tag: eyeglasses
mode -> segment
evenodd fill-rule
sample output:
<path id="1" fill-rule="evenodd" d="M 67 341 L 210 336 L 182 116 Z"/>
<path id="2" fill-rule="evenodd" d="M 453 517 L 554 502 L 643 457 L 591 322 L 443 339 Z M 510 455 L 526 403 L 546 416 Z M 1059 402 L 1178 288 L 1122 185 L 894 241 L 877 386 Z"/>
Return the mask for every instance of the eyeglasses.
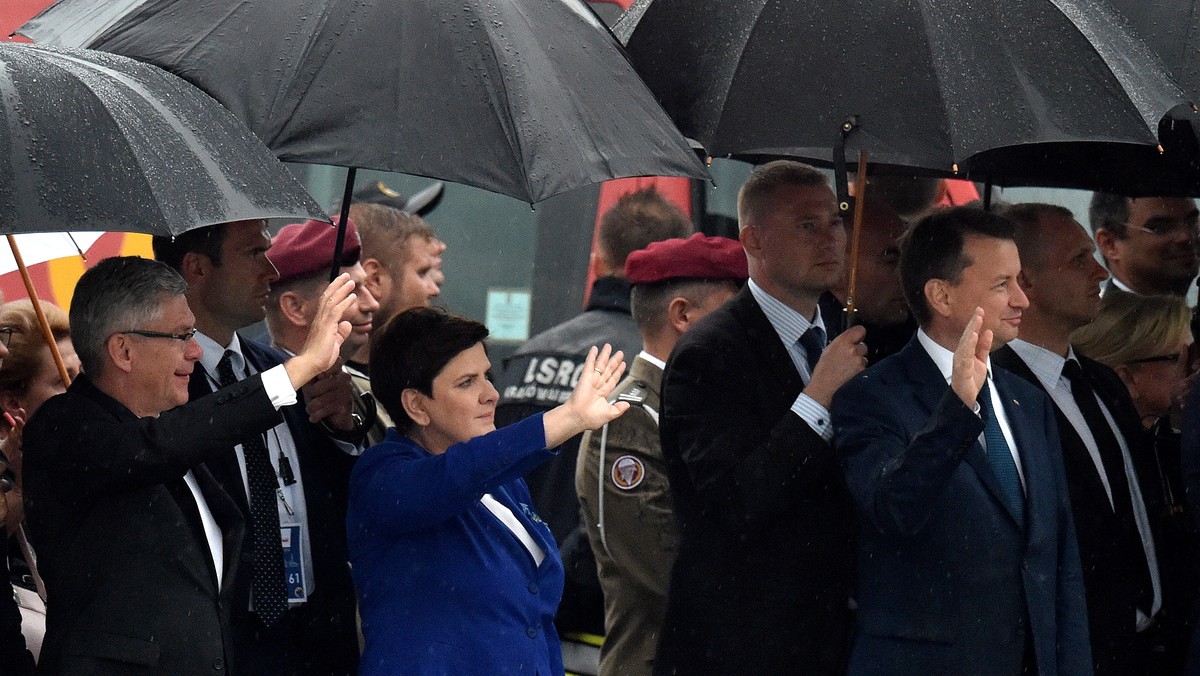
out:
<path id="1" fill-rule="evenodd" d="M 183 333 L 173 333 L 144 330 L 128 330 L 117 332 L 119 333 L 136 335 L 151 338 L 158 338 L 178 340 L 182 342 L 186 342 L 193 339 L 197 332 L 195 328 Z"/>
<path id="2" fill-rule="evenodd" d="M 1181 353 L 1173 353 L 1175 354 L 1153 356 L 1136 359 L 1128 361 L 1127 364 L 1156 363 L 1177 363 L 1181 357 Z"/>
<path id="3" fill-rule="evenodd" d="M 13 333 L 16 331 L 15 327 L 0 327 L 0 345 L 2 345 L 6 348 L 10 345 Z"/>
<path id="4" fill-rule="evenodd" d="M 1193 219 L 1189 219 L 1185 221 L 1164 220 L 1162 221 L 1151 221 L 1147 227 L 1132 225 L 1126 226 L 1146 233 L 1155 236 L 1168 236 L 1182 233 L 1192 238 L 1200 238 L 1200 223 Z"/>

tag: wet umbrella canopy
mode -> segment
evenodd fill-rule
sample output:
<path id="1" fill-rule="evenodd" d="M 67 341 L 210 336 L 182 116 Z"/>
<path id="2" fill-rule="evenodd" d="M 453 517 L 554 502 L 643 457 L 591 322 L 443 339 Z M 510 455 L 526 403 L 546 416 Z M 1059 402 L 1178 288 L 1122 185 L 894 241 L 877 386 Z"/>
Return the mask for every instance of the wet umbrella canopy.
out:
<path id="1" fill-rule="evenodd" d="M 836 3 L 783 0 L 638 0 L 614 28 L 641 74 L 685 134 L 702 142 L 712 155 L 797 157 L 828 161 L 844 120 L 857 115 L 858 126 L 846 139 L 848 157 L 867 149 L 872 166 L 893 165 L 964 175 L 1005 185 L 1034 184 L 1116 189 L 1121 182 L 1143 179 L 1151 171 L 1170 179 L 1177 166 L 1171 156 L 1186 154 L 1168 145 L 1164 158 L 1157 151 L 1160 120 L 1185 100 L 1150 49 L 1124 29 L 1124 22 L 1105 3 L 1085 0 L 1013 0 L 991 3 L 968 0 L 844 0 Z M 1122 177 L 1119 169 L 1133 161 L 1148 163 Z M 1190 180 L 1184 188 L 1194 190 L 1200 181 Z M 1187 123 L 1195 113 L 1184 107 Z"/>
<path id="2" fill-rule="evenodd" d="M 1128 20 L 1132 29 L 1154 49 L 1188 97 L 1200 98 L 1200 5 L 1194 0 L 1171 0 L 1167 2 L 1155 2 L 1144 0 L 1109 0 Z"/>
<path id="3" fill-rule="evenodd" d="M 619 45 L 582 0 L 397 0 L 391 1 L 329 0 L 66 0 L 51 7 L 19 31 L 40 42 L 97 48 L 146 60 L 189 79 L 234 111 L 283 160 L 397 171 L 456 181 L 534 202 L 567 190 L 614 177 L 642 175 L 707 176 L 704 168 L 628 63 Z"/>
<path id="4" fill-rule="evenodd" d="M 232 115 L 200 90 L 162 70 L 120 56 L 83 50 L 64 50 L 0 41 L 0 233 L 99 230 L 175 234 L 207 224 L 251 218 L 324 218 L 323 212 L 282 164 Z"/>

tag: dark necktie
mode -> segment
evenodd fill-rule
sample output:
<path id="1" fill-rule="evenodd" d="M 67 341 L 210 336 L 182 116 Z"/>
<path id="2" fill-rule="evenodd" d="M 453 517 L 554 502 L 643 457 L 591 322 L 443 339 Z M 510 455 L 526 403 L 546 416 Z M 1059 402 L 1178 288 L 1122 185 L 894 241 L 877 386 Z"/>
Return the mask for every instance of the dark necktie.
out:
<path id="1" fill-rule="evenodd" d="M 798 342 L 804 350 L 808 366 L 810 380 L 815 370 L 817 363 L 826 344 L 826 337 L 825 332 L 821 327 L 815 326 L 811 326 L 799 337 Z"/>
<path id="2" fill-rule="evenodd" d="M 285 581 L 280 523 L 277 502 L 278 481 L 261 434 L 242 441 L 250 498 L 250 529 L 253 546 L 252 589 L 255 610 L 266 626 L 271 627 L 287 610 L 287 593 Z M 237 381 L 232 365 L 233 351 L 226 350 L 217 367 L 219 383 L 223 388 Z"/>
<path id="3" fill-rule="evenodd" d="M 989 385 L 985 382 L 977 398 L 980 408 L 980 413 L 985 423 L 984 434 L 987 455 L 991 468 L 999 483 L 1003 496 L 1019 522 L 1023 523 L 1024 507 L 1024 496 L 1018 471 L 1008 443 L 1004 436 L 997 417 L 992 410 Z"/>
<path id="4" fill-rule="evenodd" d="M 1139 604 L 1148 614 L 1153 602 L 1153 589 L 1140 535 L 1136 529 L 1128 480 L 1123 455 L 1112 427 L 1102 411 L 1094 391 L 1077 361 L 1068 358 L 1063 367 L 1063 375 L 1070 383 L 1072 396 L 1094 438 L 1111 492 L 1113 509 L 1118 521 L 1124 525 L 1125 546 L 1131 553 L 1131 560 L 1139 587 Z"/>

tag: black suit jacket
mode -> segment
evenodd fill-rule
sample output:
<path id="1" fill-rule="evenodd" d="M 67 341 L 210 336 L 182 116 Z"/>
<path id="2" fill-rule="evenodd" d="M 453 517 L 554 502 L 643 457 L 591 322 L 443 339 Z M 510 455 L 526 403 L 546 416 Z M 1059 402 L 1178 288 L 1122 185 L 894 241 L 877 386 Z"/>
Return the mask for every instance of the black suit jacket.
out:
<path id="1" fill-rule="evenodd" d="M 357 672 L 358 649 L 355 596 L 348 565 L 348 552 L 345 525 L 349 477 L 355 458 L 346 454 L 333 443 L 321 426 L 308 421 L 302 396 L 298 393 L 299 403 L 280 409 L 293 439 L 300 462 L 295 470 L 304 488 L 313 561 L 314 588 L 290 636 L 271 636 L 254 644 L 256 650 L 281 652 L 296 656 L 305 673 L 352 674 Z M 230 444 L 207 463 L 213 475 L 234 500 L 247 522 L 251 520 L 246 489 L 234 447 Z M 262 632 L 257 617 L 249 612 L 253 555 L 248 537 L 245 554 L 242 558 L 233 610 L 233 629 L 244 636 Z M 239 336 L 243 354 L 249 364 L 260 373 L 285 361 L 285 354 Z M 189 384 L 190 398 L 194 400 L 212 391 L 207 375 L 198 362 Z M 251 662 L 251 656 L 244 656 L 242 662 Z"/>
<path id="2" fill-rule="evenodd" d="M 780 339 L 747 287 L 683 336 L 667 364 L 663 387 L 662 446 L 681 531 L 679 556 L 672 573 L 665 624 L 655 673 L 702 674 L 839 674 L 844 662 L 849 618 L 847 605 L 854 564 L 851 503 L 832 447 L 789 409 L 804 385 Z"/>
<path id="3" fill-rule="evenodd" d="M 24 480 L 28 524 L 48 593 L 47 631 L 40 659 L 41 674 L 192 674 L 225 673 L 230 662 L 229 612 L 244 526 L 237 508 L 201 463 L 247 435 L 259 433 L 278 423 L 279 419 L 257 376 L 154 418 L 139 418 L 81 374 L 65 393 L 48 400 L 24 429 Z M 223 535 L 224 556 L 223 581 L 218 593 L 216 572 L 195 500 L 182 477 L 190 468 Z"/>
<path id="4" fill-rule="evenodd" d="M 1114 512 L 1095 464 L 1082 439 L 1060 409 L 1055 406 L 1062 456 L 1080 553 L 1086 597 L 1093 659 L 1097 675 L 1134 673 L 1137 668 L 1135 645 L 1137 600 L 1148 584 L 1145 554 L 1132 512 L 1125 510 Z M 1146 436 L 1126 387 L 1111 369 L 1082 355 L 1077 355 L 1083 374 L 1114 418 L 1132 454 L 1146 453 Z M 1006 346 L 992 353 L 993 363 L 1015 374 L 1044 392 L 1044 386 L 1029 367 L 1011 347 Z M 1126 477 L 1128 483 L 1136 482 L 1136 477 Z"/>

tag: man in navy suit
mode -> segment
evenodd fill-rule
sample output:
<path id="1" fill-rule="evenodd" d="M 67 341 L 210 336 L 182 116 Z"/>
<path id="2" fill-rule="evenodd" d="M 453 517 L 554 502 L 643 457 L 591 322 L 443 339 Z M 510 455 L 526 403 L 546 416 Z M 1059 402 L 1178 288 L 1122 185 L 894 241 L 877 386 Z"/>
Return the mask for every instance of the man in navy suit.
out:
<path id="1" fill-rule="evenodd" d="M 1080 564 L 1052 404 L 1040 390 L 990 364 L 990 350 L 1016 338 L 1026 298 L 1017 281 L 1020 265 L 1012 222 L 993 214 L 966 207 L 939 211 L 916 224 L 902 245 L 901 273 L 906 299 L 922 328 L 908 346 L 847 384 L 835 395 L 832 410 L 836 444 L 860 521 L 857 633 L 850 660 L 850 674 L 971 674 L 975 675 L 1090 674 L 1092 667 Z"/>

